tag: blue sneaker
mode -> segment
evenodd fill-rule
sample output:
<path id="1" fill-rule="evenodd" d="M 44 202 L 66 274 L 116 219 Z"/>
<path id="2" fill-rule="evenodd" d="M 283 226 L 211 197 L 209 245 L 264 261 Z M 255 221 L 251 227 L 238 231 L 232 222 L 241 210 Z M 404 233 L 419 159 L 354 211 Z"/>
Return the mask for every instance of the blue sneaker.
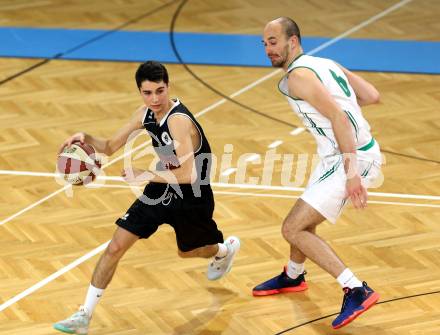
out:
<path id="1" fill-rule="evenodd" d="M 283 272 L 279 275 L 255 287 L 252 292 L 254 296 L 264 296 L 277 294 L 281 293 L 292 292 L 298 292 L 306 290 L 308 287 L 304 277 L 306 273 L 305 271 L 295 279 L 288 277 L 284 268 Z"/>
<path id="2" fill-rule="evenodd" d="M 344 288 L 344 296 L 341 311 L 337 318 L 332 322 L 332 326 L 334 329 L 338 329 L 346 325 L 373 306 L 379 299 L 379 294 L 368 287 L 366 282 L 363 282 L 363 287 L 357 287 L 352 289 L 348 288 Z"/>

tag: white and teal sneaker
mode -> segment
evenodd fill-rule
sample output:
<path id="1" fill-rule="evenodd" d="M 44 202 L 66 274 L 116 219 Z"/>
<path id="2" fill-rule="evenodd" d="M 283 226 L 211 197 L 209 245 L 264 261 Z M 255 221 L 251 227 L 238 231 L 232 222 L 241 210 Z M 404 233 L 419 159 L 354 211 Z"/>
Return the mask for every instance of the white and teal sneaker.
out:
<path id="1" fill-rule="evenodd" d="M 87 335 L 88 331 L 89 323 L 91 318 L 89 316 L 85 307 L 81 306 L 78 312 L 74 313 L 73 315 L 66 319 L 58 322 L 53 325 L 53 328 L 59 331 L 70 334 Z"/>
<path id="2" fill-rule="evenodd" d="M 238 252 L 240 248 L 240 239 L 234 236 L 231 236 L 226 239 L 224 243 L 227 247 L 228 251 L 226 256 L 221 258 L 214 257 L 213 261 L 209 264 L 207 274 L 207 278 L 210 280 L 216 280 L 222 277 L 231 270 L 232 265 L 234 257 Z"/>

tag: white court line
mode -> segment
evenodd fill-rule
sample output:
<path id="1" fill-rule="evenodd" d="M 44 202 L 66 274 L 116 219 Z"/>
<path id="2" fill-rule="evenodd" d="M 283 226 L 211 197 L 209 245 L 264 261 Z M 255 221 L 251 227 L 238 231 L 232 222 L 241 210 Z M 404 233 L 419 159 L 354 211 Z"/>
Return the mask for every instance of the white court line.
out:
<path id="1" fill-rule="evenodd" d="M 223 176 L 228 176 L 235 172 L 238 169 L 234 168 L 229 168 L 225 170 L 220 174 Z"/>
<path id="2" fill-rule="evenodd" d="M 71 185 L 67 185 L 62 188 L 56 191 L 51 193 L 45 197 L 35 202 L 21 210 L 5 219 L 0 222 L 0 226 L 10 221 L 29 210 L 35 207 L 49 199 L 66 190 L 71 187 L 73 187 Z"/>
<path id="3" fill-rule="evenodd" d="M 23 176 L 27 176 L 46 177 L 50 177 L 54 178 L 58 176 L 57 175 L 56 173 L 36 172 L 30 171 L 25 171 L 7 170 L 0 170 L 0 175 L 8 175 Z"/>
<path id="4" fill-rule="evenodd" d="M 344 33 L 322 45 L 312 50 L 309 54 L 311 55 L 335 43 L 341 39 L 375 21 L 393 11 L 403 6 L 413 0 L 405 0 L 396 4 L 384 11 L 363 22 Z M 30 288 L 1 305 L 0 311 L 10 306 L 10 305 L 18 301 L 37 290 L 54 279 L 45 281 L 52 276 L 50 276 L 39 283 L 44 283 L 43 285 L 36 287 L 32 290 Z M 282 71 L 279 69 L 272 72 L 238 91 L 230 96 L 232 98 L 241 94 Z M 212 109 L 226 102 L 226 99 L 221 99 L 216 103 L 206 108 L 195 116 L 200 116 Z M 35 207 L 37 205 L 31 205 L 22 210 L 20 214 L 25 212 L 31 208 Z M 93 250 L 97 250 L 102 247 L 105 248 L 106 243 Z M 104 166 L 106 167 L 114 163 L 116 159 Z M 94 256 L 87 257 L 88 253 L 83 260 L 84 261 Z M 47 198 L 52 197 L 54 192 L 46 197 Z M 142 144 L 136 148 L 143 148 Z M 56 272 L 63 271 L 64 268 Z M 13 301 L 12 303 L 8 302 Z M 44 202 L 42 201 L 38 203 Z M 26 292 L 26 294 L 22 293 Z"/>
<path id="5" fill-rule="evenodd" d="M 4 170 L 0 170 L 0 175 L 4 175 L 25 176 L 45 177 L 49 177 L 54 178 L 61 177 L 63 175 L 59 173 L 34 172 L 32 171 L 26 171 Z M 121 177 L 117 176 L 97 176 L 96 178 L 97 180 L 114 181 L 123 181 L 125 180 Z M 71 185 L 67 185 L 65 186 L 69 186 Z"/>
<path id="6" fill-rule="evenodd" d="M 260 185 L 244 184 L 213 183 L 210 185 L 214 187 L 227 188 L 252 189 L 260 190 L 281 191 L 286 191 L 301 192 L 305 190 L 304 188 Z M 372 196 L 390 198 L 410 199 L 429 200 L 436 200 L 440 201 L 440 196 L 420 195 L 390 193 L 368 192 L 368 196 Z M 395 204 L 404 204 L 423 205 L 427 205 L 424 207 L 440 207 L 440 205 L 430 204 L 403 203 L 397 202 L 370 201 L 369 199 L 368 203 Z M 94 187 L 99 188 L 100 186 L 104 187 L 125 188 L 129 188 L 132 186 L 126 185 L 99 185 L 93 186 L 90 183 L 90 186 Z M 267 196 L 270 194 L 260 193 L 246 193 L 257 196 L 261 195 L 263 196 Z M 276 195 L 279 197 L 289 197 L 298 198 L 298 196 L 287 195 Z M 227 194 L 228 191 L 215 191 L 215 193 L 223 194 Z M 233 194 L 241 194 L 238 192 L 229 191 Z"/>
<path id="7" fill-rule="evenodd" d="M 103 244 L 84 255 L 78 259 L 72 262 L 68 265 L 59 270 L 32 286 L 22 292 L 11 299 L 0 305 L 0 312 L 7 308 L 11 305 L 37 290 L 67 272 L 89 259 L 96 255 L 105 249 L 110 241 L 108 241 Z"/>
<path id="8" fill-rule="evenodd" d="M 213 192 L 214 194 L 233 195 L 237 195 L 258 197 L 262 197 L 283 198 L 296 199 L 300 197 L 299 195 L 280 194 L 264 193 L 251 193 L 247 192 L 227 191 L 222 191 L 214 190 Z M 368 204 L 381 204 L 403 206 L 423 207 L 434 208 L 440 208 L 440 203 L 439 205 L 435 204 L 413 203 L 407 202 L 398 202 L 378 201 L 368 200 Z M 99 187 L 108 188 L 117 188 L 130 189 L 133 187 L 140 189 L 144 189 L 144 186 L 115 185 L 96 185 L 90 184 L 90 187 L 95 188 L 101 188 Z"/>
<path id="9" fill-rule="evenodd" d="M 299 192 L 305 190 L 305 188 L 299 187 L 272 186 L 268 185 L 263 185 L 241 184 L 217 183 L 211 183 L 212 186 L 221 187 L 233 188 L 250 189 L 270 190 L 285 191 L 294 191 Z M 371 192 L 367 191 L 369 196 L 385 197 L 395 198 L 410 199 L 431 200 L 435 200 L 440 201 L 440 196 L 424 195 L 405 194 L 397 193 L 391 193 Z"/>
<path id="10" fill-rule="evenodd" d="M 232 188 L 249 189 L 270 190 L 291 191 L 297 192 L 301 192 L 305 190 L 305 188 L 301 187 L 296 187 L 274 186 L 267 185 L 245 184 L 240 184 L 220 183 L 214 182 L 210 184 L 215 187 Z"/>
<path id="11" fill-rule="evenodd" d="M 301 192 L 306 189 L 302 187 L 274 186 L 268 185 L 242 184 L 221 183 L 214 182 L 210 184 L 215 187 L 232 188 L 265 190 L 278 191 L 286 191 Z M 432 195 L 407 194 L 397 193 L 372 192 L 368 191 L 369 196 L 393 198 L 410 199 L 429 200 L 440 201 L 440 196 Z M 36 172 L 5 170 L 0 170 L 0 175 L 13 175 L 28 176 L 51 177 L 56 177 L 59 175 L 55 173 Z M 97 176 L 97 180 L 112 181 L 125 182 L 122 176 Z M 65 187 L 40 200 L 40 203 L 52 197 L 70 186 L 71 185 L 66 185 Z M 221 173 L 224 175 L 229 175 L 236 171 L 236 168 L 230 168 Z M 88 184 L 86 187 L 100 188 L 104 185 L 97 183 L 95 184 Z M 248 157 L 249 161 L 259 158 L 258 154 Z M 14 215 L 18 215 L 18 213 Z"/>
<path id="12" fill-rule="evenodd" d="M 378 201 L 368 200 L 367 203 L 370 204 L 385 204 L 389 205 L 406 206 L 423 207 L 436 208 L 440 208 L 440 205 L 432 204 L 413 203 L 395 202 L 382 201 Z"/>
<path id="13" fill-rule="evenodd" d="M 290 135 L 296 136 L 305 131 L 305 128 L 301 127 L 299 127 L 295 129 L 290 132 Z"/>
<path id="14" fill-rule="evenodd" d="M 272 149 L 277 147 L 283 143 L 283 141 L 281 140 L 277 140 L 268 145 L 269 146 L 267 147 Z"/>
<path id="15" fill-rule="evenodd" d="M 281 198 L 287 198 L 296 199 L 300 197 L 300 196 L 281 194 L 254 193 L 243 192 L 225 191 L 214 191 L 214 194 L 235 195 L 245 196 L 252 197 L 258 197 Z M 430 204 L 411 203 L 399 202 L 374 201 L 368 200 L 368 204 L 384 204 L 388 205 L 407 206 L 421 207 L 440 208 L 440 205 Z"/>
<path id="16" fill-rule="evenodd" d="M 253 154 L 251 155 L 244 160 L 247 162 L 249 162 L 254 161 L 260 158 L 260 154 Z"/>
<path id="17" fill-rule="evenodd" d="M 258 197 L 286 198 L 290 198 L 294 199 L 299 198 L 299 195 L 279 194 L 257 193 L 242 192 L 230 191 L 220 191 L 214 190 L 214 194 L 234 195 L 238 195 Z M 440 208 L 440 205 L 432 204 L 415 203 L 403 202 L 396 202 L 380 201 L 368 200 L 368 204 L 382 204 L 402 206 L 426 207 L 431 208 Z M 117 185 L 114 184 L 110 185 L 94 184 L 90 184 L 86 187 L 95 188 L 118 188 L 127 189 L 136 188 L 143 189 L 144 186 Z M 226 187 L 230 187 L 234 188 L 234 185 L 241 185 L 239 184 L 223 184 L 220 186 L 213 182 L 212 186 Z M 278 190 L 286 190 L 281 188 Z M 257 185 L 250 185 L 253 186 L 259 186 Z M 265 188 L 259 188 L 265 190 Z M 242 187 L 236 187 L 239 188 L 244 188 Z"/>

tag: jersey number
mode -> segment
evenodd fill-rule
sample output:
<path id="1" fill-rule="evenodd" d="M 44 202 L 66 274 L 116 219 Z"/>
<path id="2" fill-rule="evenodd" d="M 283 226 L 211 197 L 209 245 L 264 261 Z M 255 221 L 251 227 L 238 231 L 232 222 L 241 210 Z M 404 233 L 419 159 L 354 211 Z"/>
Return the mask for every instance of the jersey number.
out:
<path id="1" fill-rule="evenodd" d="M 343 77 L 339 76 L 333 71 L 330 69 L 329 71 L 334 79 L 338 84 L 339 85 L 346 96 L 349 97 L 351 96 L 351 93 L 349 89 L 346 81 Z"/>

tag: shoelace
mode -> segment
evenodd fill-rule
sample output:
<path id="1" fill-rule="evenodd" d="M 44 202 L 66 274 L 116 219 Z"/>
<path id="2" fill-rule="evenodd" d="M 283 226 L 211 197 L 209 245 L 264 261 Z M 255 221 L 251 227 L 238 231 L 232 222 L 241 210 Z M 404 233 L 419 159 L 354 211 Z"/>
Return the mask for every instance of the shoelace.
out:
<path id="1" fill-rule="evenodd" d="M 224 260 L 226 256 L 225 256 L 221 258 L 214 257 L 213 261 L 211 262 L 211 266 L 214 267 L 216 267 L 217 270 L 221 269 L 220 268 L 221 261 L 223 261 Z"/>
<path id="2" fill-rule="evenodd" d="M 349 295 L 352 291 L 353 290 L 347 287 L 345 288 L 343 288 L 344 293 L 343 304 L 342 302 L 341 313 L 342 313 L 345 307 L 346 303 L 347 300 Z M 361 287 L 363 290 L 364 295 L 367 296 L 371 291 L 367 289 L 367 284 L 365 281 L 361 283 L 364 285 Z"/>
<path id="3" fill-rule="evenodd" d="M 368 286 L 366 282 L 364 281 L 362 282 L 363 286 L 361 287 L 363 287 L 365 295 L 369 295 L 367 294 L 372 292 L 372 290 L 367 288 Z"/>
<path id="4" fill-rule="evenodd" d="M 351 291 L 351 289 L 347 287 L 345 288 L 343 288 L 344 294 L 343 302 L 342 305 L 340 313 L 342 313 L 344 311 L 348 297 Z"/>

